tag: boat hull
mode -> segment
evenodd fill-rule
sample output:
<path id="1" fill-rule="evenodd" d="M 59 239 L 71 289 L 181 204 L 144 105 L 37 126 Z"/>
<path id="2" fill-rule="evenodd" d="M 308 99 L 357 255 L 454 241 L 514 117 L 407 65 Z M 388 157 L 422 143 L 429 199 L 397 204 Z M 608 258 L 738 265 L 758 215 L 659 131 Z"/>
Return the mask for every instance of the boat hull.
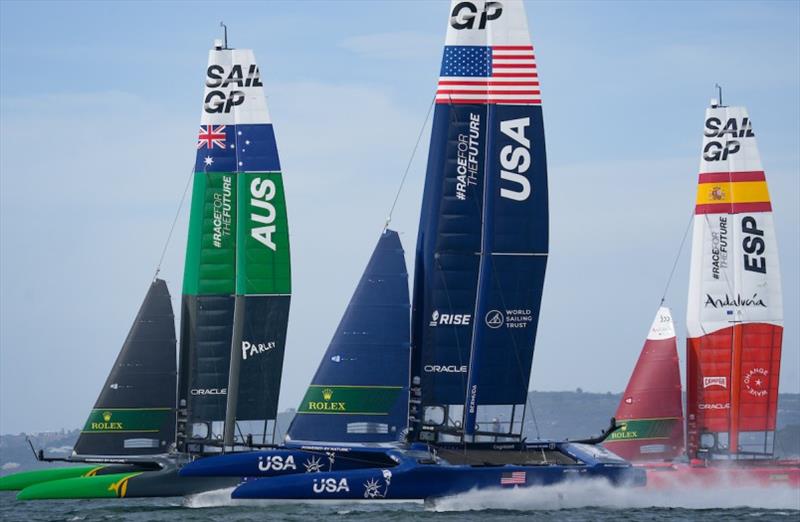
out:
<path id="1" fill-rule="evenodd" d="M 391 469 L 369 469 L 311 474 L 303 474 L 246 481 L 233 492 L 232 499 L 281 499 L 302 500 L 311 499 L 344 500 L 384 499 L 389 500 L 422 500 L 447 496 L 479 489 L 537 486 L 549 485 L 566 481 L 593 478 L 604 478 L 616 485 L 644 485 L 644 473 L 634 468 L 610 468 L 606 467 L 571 469 L 566 466 L 489 466 L 485 467 L 412 464 Z"/>
<path id="2" fill-rule="evenodd" d="M 477 489 L 540 486 L 574 480 L 591 479 L 604 479 L 617 486 L 644 486 L 646 479 L 646 470 L 636 468 L 609 453 L 583 445 L 546 443 L 540 449 L 560 450 L 562 455 L 574 457 L 571 464 L 561 464 L 556 461 L 537 465 L 509 463 L 523 455 L 523 460 L 530 458 L 531 447 L 513 448 L 508 451 L 476 452 L 467 457 L 471 464 L 456 462 L 457 455 L 453 454 L 445 460 L 430 452 L 411 449 L 388 450 L 385 454 L 395 462 L 395 466 L 380 468 L 375 467 L 315 473 L 304 473 L 264 478 L 249 478 L 232 492 L 232 497 L 237 499 L 342 500 L 384 499 L 389 500 L 424 500 L 462 493 Z M 439 453 L 443 454 L 449 449 L 439 448 Z"/>
<path id="3" fill-rule="evenodd" d="M 768 461 L 749 464 L 729 463 L 715 463 L 707 465 L 692 465 L 685 463 L 650 463 L 639 466 L 647 472 L 647 487 L 654 489 L 666 489 L 696 487 L 731 486 L 754 486 L 761 487 L 786 485 L 795 488 L 800 488 L 800 461 Z"/>
<path id="4" fill-rule="evenodd" d="M 340 446 L 317 446 L 315 447 L 289 447 L 260 451 L 243 452 L 203 458 L 188 464 L 180 470 L 180 477 L 237 477 L 262 478 L 310 472 L 324 472 L 368 468 L 392 467 L 397 463 L 389 457 L 385 448 L 350 447 Z"/>
<path id="5" fill-rule="evenodd" d="M 0 477 L 0 491 L 18 491 L 37 484 L 47 482 L 58 480 L 116 473 L 130 472 L 138 470 L 137 465 L 96 465 L 71 466 L 57 467 L 45 469 L 21 472 Z"/>
<path id="6" fill-rule="evenodd" d="M 178 467 L 168 467 L 158 471 L 137 471 L 65 478 L 36 483 L 22 489 L 17 495 L 18 500 L 73 499 L 162 497 L 189 495 L 234 486 L 240 481 L 229 477 L 210 477 L 186 478 L 178 476 Z"/>

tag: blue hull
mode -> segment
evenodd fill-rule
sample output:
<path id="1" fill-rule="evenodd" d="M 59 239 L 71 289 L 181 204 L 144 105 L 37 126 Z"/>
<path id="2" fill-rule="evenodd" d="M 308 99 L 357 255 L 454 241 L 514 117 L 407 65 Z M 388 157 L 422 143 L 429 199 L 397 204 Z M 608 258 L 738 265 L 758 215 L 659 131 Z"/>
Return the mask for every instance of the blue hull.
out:
<path id="1" fill-rule="evenodd" d="M 397 462 L 388 455 L 388 449 L 384 447 L 380 448 L 336 446 L 307 446 L 295 447 L 288 446 L 280 448 L 260 451 L 250 451 L 203 458 L 186 465 L 180 471 L 181 477 L 215 477 L 262 478 L 296 474 L 324 472 L 369 468 L 380 468 L 397 466 Z"/>
<path id="2" fill-rule="evenodd" d="M 453 464 L 442 459 L 433 458 L 429 452 L 399 449 L 389 450 L 385 453 L 398 463 L 394 467 L 367 468 L 248 479 L 233 492 L 232 499 L 282 499 L 303 500 L 312 499 L 345 500 L 381 499 L 396 500 L 415 500 L 441 497 L 479 489 L 549 485 L 565 481 L 595 478 L 605 479 L 614 485 L 633 486 L 644 486 L 646 481 L 645 473 L 616 458 L 610 458 L 601 448 L 593 454 L 582 445 L 570 444 L 559 444 L 558 449 L 574 459 L 570 464 L 551 463 L 535 465 L 487 465 Z M 509 450 L 504 458 L 520 453 Z"/>

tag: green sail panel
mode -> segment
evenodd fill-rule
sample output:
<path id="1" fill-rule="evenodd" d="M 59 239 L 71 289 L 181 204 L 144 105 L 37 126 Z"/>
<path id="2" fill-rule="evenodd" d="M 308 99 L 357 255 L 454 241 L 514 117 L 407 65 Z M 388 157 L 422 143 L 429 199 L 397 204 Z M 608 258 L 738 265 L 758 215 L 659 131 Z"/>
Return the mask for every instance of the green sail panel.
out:
<path id="1" fill-rule="evenodd" d="M 237 239 L 239 246 L 237 262 L 236 293 L 240 295 L 255 294 L 268 294 L 285 295 L 291 293 L 291 284 L 288 221 L 282 176 L 280 172 L 264 173 L 248 173 L 239 173 L 238 182 L 238 192 L 241 196 L 238 202 L 240 220 Z"/>
<path id="2" fill-rule="evenodd" d="M 312 384 L 307 391 L 298 410 L 297 414 L 338 414 L 361 415 L 388 415 L 395 404 L 399 395 L 404 389 L 400 386 L 329 386 Z"/>
<path id="3" fill-rule="evenodd" d="M 235 284 L 236 252 L 236 174 L 216 172 L 195 172 L 186 257 L 183 292 L 188 295 L 233 294 Z"/>

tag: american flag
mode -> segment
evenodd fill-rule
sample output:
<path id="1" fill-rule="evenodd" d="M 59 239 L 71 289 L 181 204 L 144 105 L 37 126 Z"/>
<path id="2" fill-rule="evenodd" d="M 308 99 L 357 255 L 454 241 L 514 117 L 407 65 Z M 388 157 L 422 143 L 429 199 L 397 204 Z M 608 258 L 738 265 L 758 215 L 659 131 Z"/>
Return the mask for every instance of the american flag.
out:
<path id="1" fill-rule="evenodd" d="M 522 485 L 526 484 L 526 472 L 522 471 L 515 471 L 513 472 L 503 473 L 500 480 L 500 485 Z"/>
<path id="2" fill-rule="evenodd" d="M 225 149 L 226 134 L 226 126 L 224 125 L 216 126 L 209 125 L 205 126 L 201 126 L 198 138 L 197 148 L 200 149 L 205 147 L 209 149 L 216 147 L 223 149 Z"/>
<path id="3" fill-rule="evenodd" d="M 436 103 L 471 104 L 497 103 L 502 104 L 542 104 L 533 46 L 445 46 L 436 98 Z"/>

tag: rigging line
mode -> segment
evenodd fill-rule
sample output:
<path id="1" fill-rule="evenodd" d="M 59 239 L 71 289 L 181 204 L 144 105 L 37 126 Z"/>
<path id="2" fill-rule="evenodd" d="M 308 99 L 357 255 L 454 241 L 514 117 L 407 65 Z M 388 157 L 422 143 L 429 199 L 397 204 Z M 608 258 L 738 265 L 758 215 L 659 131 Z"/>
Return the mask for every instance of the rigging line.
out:
<path id="1" fill-rule="evenodd" d="M 187 193 L 193 177 L 194 169 L 191 169 L 187 178 L 186 184 L 173 220 L 163 248 L 154 274 L 153 281 L 157 278 L 160 272 L 163 261 L 178 219 L 186 198 Z"/>
<path id="2" fill-rule="evenodd" d="M 384 225 L 384 231 L 387 229 L 392 219 L 395 208 L 414 159 L 420 142 L 429 119 L 436 99 L 435 94 L 429 106 L 425 119 L 421 128 L 420 129 L 418 136 L 402 178 Z"/>
<path id="3" fill-rule="evenodd" d="M 669 288 L 679 261 L 685 242 L 687 236 L 692 224 L 694 216 L 694 211 L 693 211 L 688 222 L 686 227 L 676 256 L 669 276 L 667 282 L 663 291 L 659 306 L 663 304 L 666 298 L 666 294 Z"/>

